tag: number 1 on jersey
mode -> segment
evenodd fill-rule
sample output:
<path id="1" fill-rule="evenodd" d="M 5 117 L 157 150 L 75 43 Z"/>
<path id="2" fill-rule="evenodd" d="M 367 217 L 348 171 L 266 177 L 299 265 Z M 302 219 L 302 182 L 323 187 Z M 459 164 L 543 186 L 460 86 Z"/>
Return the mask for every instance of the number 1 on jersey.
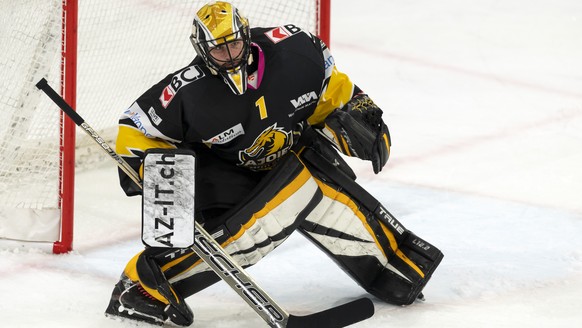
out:
<path id="1" fill-rule="evenodd" d="M 261 120 L 266 119 L 268 116 L 265 101 L 264 96 L 261 96 L 255 103 L 255 105 L 259 108 L 259 112 Z"/>

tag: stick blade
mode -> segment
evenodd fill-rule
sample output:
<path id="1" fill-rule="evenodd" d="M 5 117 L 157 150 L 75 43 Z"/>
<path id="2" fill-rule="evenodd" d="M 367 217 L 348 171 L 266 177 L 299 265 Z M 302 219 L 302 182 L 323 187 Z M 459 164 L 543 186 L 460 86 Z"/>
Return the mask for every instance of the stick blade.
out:
<path id="1" fill-rule="evenodd" d="M 289 319 L 286 326 L 288 328 L 334 328 L 345 327 L 372 317 L 375 311 L 373 303 L 369 298 L 361 298 L 347 303 L 319 312 L 303 316 L 289 315 Z"/>

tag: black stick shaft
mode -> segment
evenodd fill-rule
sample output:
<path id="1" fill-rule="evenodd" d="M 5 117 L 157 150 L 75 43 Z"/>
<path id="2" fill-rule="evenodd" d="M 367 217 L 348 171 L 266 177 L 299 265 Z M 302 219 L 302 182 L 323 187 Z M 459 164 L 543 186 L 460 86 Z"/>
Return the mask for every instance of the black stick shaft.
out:
<path id="1" fill-rule="evenodd" d="M 105 140 L 101 138 L 93 128 L 87 124 L 84 120 L 60 95 L 50 86 L 45 78 L 42 78 L 36 85 L 36 87 L 44 92 L 55 104 L 59 106 L 68 117 L 72 119 L 75 124 L 83 129 L 83 131 L 89 135 L 95 142 L 99 144 L 104 151 L 112 158 L 116 161 L 121 170 L 129 176 L 140 188 L 142 187 L 140 178 L 133 168 L 110 147 Z"/>
<path id="2" fill-rule="evenodd" d="M 41 90 L 56 104 L 64 111 L 66 115 L 72 119 L 76 125 L 80 126 L 84 121 L 80 115 L 48 84 L 47 80 L 43 77 L 36 85 L 37 88 Z"/>

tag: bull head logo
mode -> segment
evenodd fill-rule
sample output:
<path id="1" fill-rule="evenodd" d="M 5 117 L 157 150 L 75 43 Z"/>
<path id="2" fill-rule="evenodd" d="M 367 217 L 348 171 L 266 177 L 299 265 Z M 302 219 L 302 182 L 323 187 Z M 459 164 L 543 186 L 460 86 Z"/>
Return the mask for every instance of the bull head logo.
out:
<path id="1" fill-rule="evenodd" d="M 287 132 L 283 129 L 276 126 L 274 123 L 273 125 L 265 129 L 255 140 L 251 146 L 239 152 L 240 165 L 249 167 L 258 170 L 270 167 L 269 163 L 271 163 L 286 153 L 290 148 L 293 143 L 291 133 Z"/>

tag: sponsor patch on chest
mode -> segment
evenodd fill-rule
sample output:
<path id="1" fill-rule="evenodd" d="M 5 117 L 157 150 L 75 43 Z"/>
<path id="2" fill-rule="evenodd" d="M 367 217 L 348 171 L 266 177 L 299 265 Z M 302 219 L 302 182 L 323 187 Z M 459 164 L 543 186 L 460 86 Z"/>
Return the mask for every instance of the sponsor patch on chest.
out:
<path id="1" fill-rule="evenodd" d="M 207 144 L 223 144 L 227 143 L 231 141 L 237 137 L 245 134 L 244 129 L 241 123 L 240 123 L 236 125 L 207 140 L 202 141 Z"/>

